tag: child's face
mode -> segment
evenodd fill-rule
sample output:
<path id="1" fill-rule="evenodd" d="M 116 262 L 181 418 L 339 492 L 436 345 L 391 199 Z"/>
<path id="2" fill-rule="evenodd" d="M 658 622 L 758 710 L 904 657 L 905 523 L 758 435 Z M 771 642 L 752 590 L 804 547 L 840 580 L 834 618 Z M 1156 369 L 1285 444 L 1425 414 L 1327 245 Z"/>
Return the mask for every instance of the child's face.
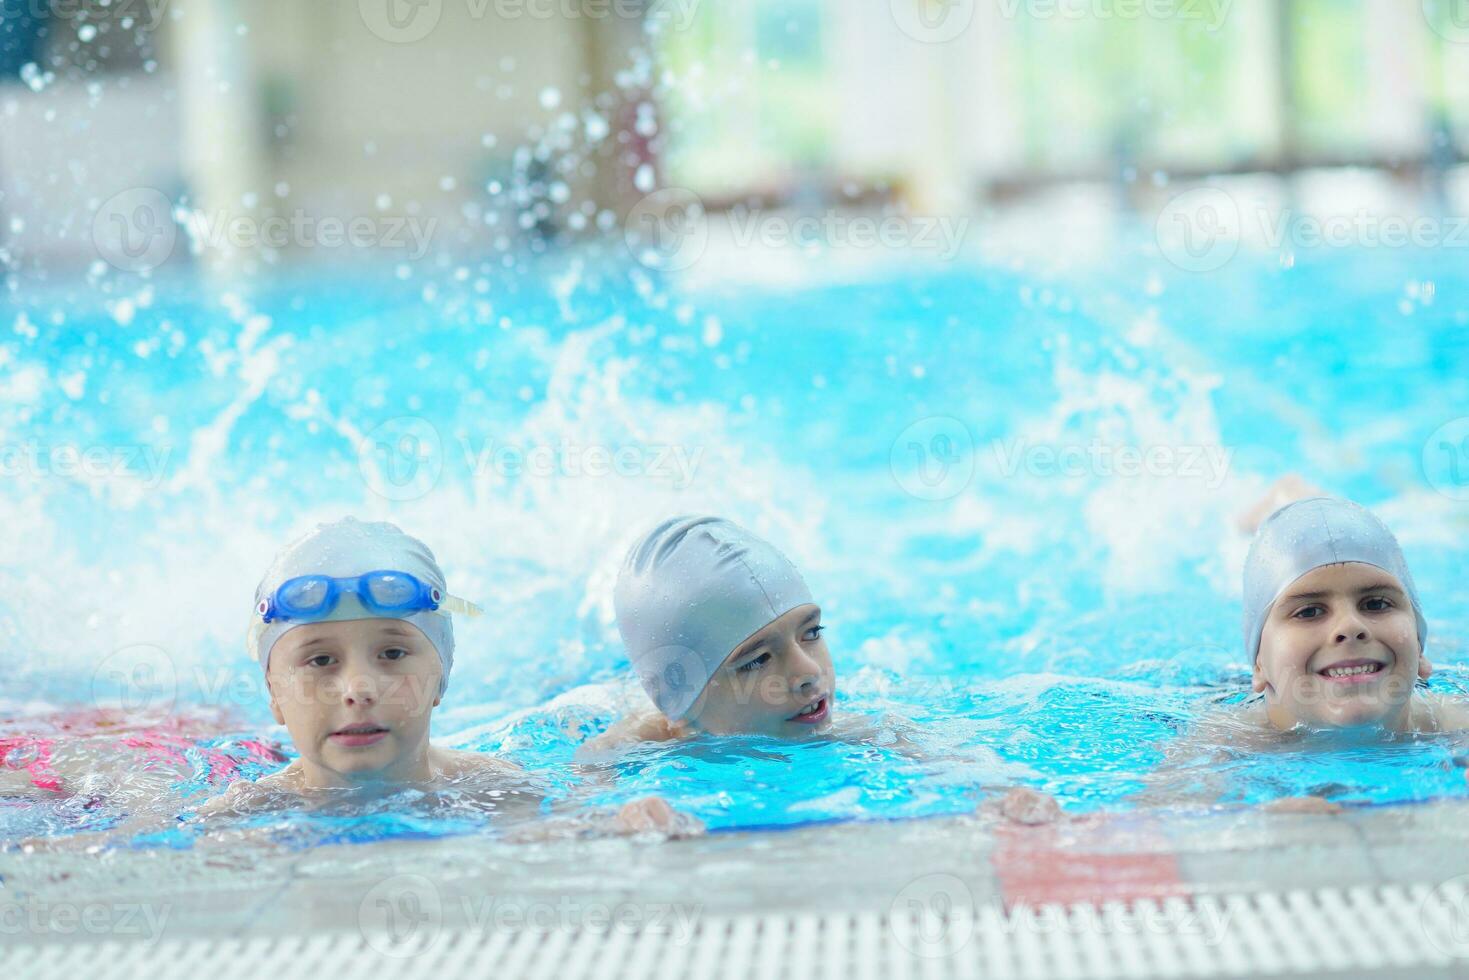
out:
<path id="1" fill-rule="evenodd" d="M 808 735 L 830 726 L 831 702 L 835 692 L 835 677 L 830 655 L 821 633 L 821 609 L 812 603 L 793 609 L 767 625 L 733 651 L 706 686 L 689 720 L 698 728 L 716 734 L 760 734 L 791 738 Z"/>
<path id="2" fill-rule="evenodd" d="M 1432 667 L 1420 653 L 1415 613 L 1399 579 L 1377 567 L 1359 562 L 1319 567 L 1294 582 L 1273 605 L 1266 620 L 1252 680 L 1255 691 L 1265 693 L 1271 723 L 1284 730 L 1302 723 L 1316 727 L 1346 727 L 1370 725 L 1404 729 L 1410 721 L 1412 695 L 1417 679 L 1429 677 Z"/>
<path id="3" fill-rule="evenodd" d="M 302 625 L 284 634 L 271 651 L 268 676 L 272 710 L 277 722 L 285 725 L 300 755 L 308 784 L 320 786 L 347 785 L 370 780 L 415 780 L 426 776 L 430 712 L 438 704 L 442 664 L 434 646 L 415 625 L 401 620 L 378 618 Z"/>

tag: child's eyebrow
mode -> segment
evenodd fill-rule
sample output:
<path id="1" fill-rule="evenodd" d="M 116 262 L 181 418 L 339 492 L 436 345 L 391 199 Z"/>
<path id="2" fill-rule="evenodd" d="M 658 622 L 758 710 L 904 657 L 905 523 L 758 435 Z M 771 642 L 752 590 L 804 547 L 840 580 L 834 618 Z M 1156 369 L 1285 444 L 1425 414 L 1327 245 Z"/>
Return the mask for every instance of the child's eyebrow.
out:
<path id="1" fill-rule="evenodd" d="M 769 637 L 760 637 L 749 641 L 735 651 L 727 658 L 726 663 L 732 663 L 755 652 L 771 641 Z"/>
<path id="2" fill-rule="evenodd" d="M 1358 595 L 1363 595 L 1375 592 L 1389 592 L 1395 594 L 1402 595 L 1402 590 L 1397 586 L 1388 582 L 1380 582 L 1362 588 L 1358 590 Z"/>
<path id="3" fill-rule="evenodd" d="M 1355 594 L 1359 596 L 1377 592 L 1388 592 L 1399 595 L 1403 594 L 1400 588 L 1388 582 L 1379 582 L 1362 587 L 1356 590 Z M 1317 591 L 1292 594 L 1286 597 L 1285 602 L 1290 603 L 1300 601 L 1314 601 L 1330 597 L 1333 593 L 1329 591 Z"/>

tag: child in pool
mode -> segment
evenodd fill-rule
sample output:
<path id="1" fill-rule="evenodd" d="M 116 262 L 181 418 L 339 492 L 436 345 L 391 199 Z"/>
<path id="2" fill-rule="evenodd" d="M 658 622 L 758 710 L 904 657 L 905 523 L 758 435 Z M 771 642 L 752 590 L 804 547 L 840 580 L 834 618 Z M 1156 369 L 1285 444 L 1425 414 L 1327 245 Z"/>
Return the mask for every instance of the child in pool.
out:
<path id="1" fill-rule="evenodd" d="M 451 614 L 478 614 L 476 607 L 447 593 L 444 575 L 427 546 L 389 523 L 365 523 L 350 518 L 318 528 L 284 549 L 258 586 L 248 643 L 266 676 L 274 718 L 286 727 L 301 757 L 280 771 L 255 782 L 242 781 L 200 811 L 202 816 L 267 806 L 332 789 L 395 790 L 408 786 L 429 790 L 452 789 L 501 801 L 518 792 L 538 806 L 540 798 L 526 772 L 514 763 L 480 753 L 443 749 L 429 743 L 430 712 L 441 703 L 453 664 L 454 642 Z M 629 803 L 619 814 L 612 829 L 623 831 L 690 829 L 662 800 L 652 798 Z"/>
<path id="2" fill-rule="evenodd" d="M 578 758 L 588 762 L 618 747 L 638 742 L 675 740 L 697 732 L 719 735 L 755 734 L 796 740 L 824 736 L 859 740 L 872 735 L 857 721 L 840 718 L 835 710 L 836 674 L 823 634 L 822 614 L 795 565 L 772 545 L 726 519 L 685 516 L 662 521 L 630 549 L 618 577 L 614 597 L 619 631 L 640 680 L 654 707 L 628 717 L 583 746 Z M 1001 806 L 1005 815 L 1023 822 L 1046 822 L 1058 812 L 1052 798 L 1027 790 L 1012 790 Z"/>
<path id="3" fill-rule="evenodd" d="M 1148 798 L 1178 802 L 1179 796 L 1168 789 L 1183 759 L 1198 759 L 1202 750 L 1271 752 L 1289 748 L 1301 735 L 1314 731 L 1349 729 L 1390 733 L 1443 733 L 1469 730 L 1469 705 L 1419 689 L 1434 669 L 1425 652 L 1428 630 L 1411 573 L 1394 535 L 1375 515 L 1353 502 L 1314 496 L 1285 505 L 1259 524 L 1244 567 L 1244 647 L 1251 661 L 1254 698 L 1241 709 L 1206 717 L 1189 736 L 1167 748 L 1168 760 Z M 1277 800 L 1266 808 L 1286 812 L 1334 812 L 1341 807 L 1317 796 Z M 1207 790 L 1208 782 L 1187 777 L 1186 784 Z"/>
<path id="4" fill-rule="evenodd" d="M 1368 727 L 1394 732 L 1442 732 L 1469 729 L 1469 706 L 1417 689 L 1434 671 L 1426 653 L 1427 625 L 1412 577 L 1396 538 L 1374 514 L 1349 501 L 1318 496 L 1286 505 L 1262 524 L 1251 547 L 1244 572 L 1244 640 L 1252 665 L 1253 690 L 1260 698 L 1246 709 L 1245 719 L 1263 732 Z"/>

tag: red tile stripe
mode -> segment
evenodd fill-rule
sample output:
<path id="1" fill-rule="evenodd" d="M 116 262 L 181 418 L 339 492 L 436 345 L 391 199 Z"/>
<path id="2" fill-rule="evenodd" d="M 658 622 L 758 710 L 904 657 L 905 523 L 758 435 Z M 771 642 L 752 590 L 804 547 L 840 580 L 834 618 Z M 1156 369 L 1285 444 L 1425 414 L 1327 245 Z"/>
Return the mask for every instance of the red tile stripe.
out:
<path id="1" fill-rule="evenodd" d="M 998 828 L 991 860 L 1007 906 L 1025 905 L 1121 902 L 1189 896 L 1192 891 L 1183 879 L 1178 860 L 1160 826 L 1151 821 L 1128 818 L 1083 818 L 1049 826 L 1031 827 L 1007 824 Z"/>

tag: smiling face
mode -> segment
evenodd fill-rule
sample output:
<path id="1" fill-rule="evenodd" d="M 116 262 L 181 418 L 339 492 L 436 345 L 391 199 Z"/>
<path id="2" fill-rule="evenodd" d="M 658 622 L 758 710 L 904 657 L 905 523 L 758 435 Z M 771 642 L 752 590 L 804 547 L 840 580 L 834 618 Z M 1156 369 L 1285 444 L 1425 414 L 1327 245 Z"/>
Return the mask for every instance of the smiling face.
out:
<path id="1" fill-rule="evenodd" d="M 377 618 L 301 625 L 283 634 L 271 651 L 267 678 L 275 719 L 286 726 L 299 753 L 306 784 L 313 787 L 344 786 L 387 781 L 420 781 L 428 777 L 429 716 L 438 703 L 442 664 L 433 644 L 415 625 L 401 620 Z"/>
<path id="2" fill-rule="evenodd" d="M 829 728 L 835 687 L 834 669 L 822 632 L 820 608 L 812 603 L 790 610 L 742 642 L 723 663 L 703 691 L 688 720 L 697 728 L 715 734 L 759 734 L 790 738 L 802 737 Z"/>
<path id="3" fill-rule="evenodd" d="M 1300 724 L 1322 728 L 1376 726 L 1402 731 L 1410 726 L 1412 697 L 1416 681 L 1429 676 L 1433 668 L 1421 653 L 1414 610 L 1401 582 L 1388 572 L 1366 563 L 1349 563 L 1319 567 L 1293 582 L 1274 603 L 1266 619 L 1253 678 L 1254 690 L 1266 694 L 1267 713 L 1273 726 L 1284 731 Z"/>

